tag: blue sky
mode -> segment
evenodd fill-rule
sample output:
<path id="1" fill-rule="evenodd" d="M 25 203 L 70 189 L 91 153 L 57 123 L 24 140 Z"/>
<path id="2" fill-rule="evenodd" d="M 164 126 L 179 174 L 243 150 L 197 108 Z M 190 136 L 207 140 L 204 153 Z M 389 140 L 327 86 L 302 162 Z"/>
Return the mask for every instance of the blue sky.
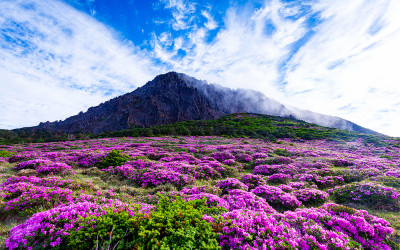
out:
<path id="1" fill-rule="evenodd" d="M 174 70 L 214 83 L 233 88 L 252 88 L 287 105 L 344 118 L 388 135 L 400 136 L 400 77 L 398 73 L 398 59 L 400 55 L 400 4 L 399 0 L 337 0 L 333 1 L 317 0 L 270 0 L 236 1 L 214 0 L 200 1 L 178 0 L 62 0 L 0 0 L 0 113 L 0 128 L 13 128 L 36 125 L 43 121 L 61 120 L 114 97 L 134 90 L 159 74 Z"/>

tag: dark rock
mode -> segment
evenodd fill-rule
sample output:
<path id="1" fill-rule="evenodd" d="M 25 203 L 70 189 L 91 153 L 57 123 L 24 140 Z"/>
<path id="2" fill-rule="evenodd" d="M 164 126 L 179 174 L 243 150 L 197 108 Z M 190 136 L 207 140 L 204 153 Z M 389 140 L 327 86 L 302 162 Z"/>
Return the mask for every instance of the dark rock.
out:
<path id="1" fill-rule="evenodd" d="M 48 129 L 54 131 L 61 131 L 67 133 L 82 132 L 95 134 L 120 130 L 136 126 L 146 127 L 189 120 L 201 120 L 214 119 L 224 115 L 239 112 L 249 112 L 288 117 L 292 117 L 325 126 L 351 130 L 367 133 L 376 133 L 341 118 L 326 116 L 308 111 L 299 110 L 293 111 L 276 101 L 265 96 L 260 92 L 242 89 L 234 90 L 213 84 L 209 84 L 186 75 L 174 72 L 169 73 L 158 76 L 143 86 L 130 93 L 112 99 L 95 107 L 90 107 L 87 112 L 82 112 L 63 121 L 40 123 L 38 128 Z"/>

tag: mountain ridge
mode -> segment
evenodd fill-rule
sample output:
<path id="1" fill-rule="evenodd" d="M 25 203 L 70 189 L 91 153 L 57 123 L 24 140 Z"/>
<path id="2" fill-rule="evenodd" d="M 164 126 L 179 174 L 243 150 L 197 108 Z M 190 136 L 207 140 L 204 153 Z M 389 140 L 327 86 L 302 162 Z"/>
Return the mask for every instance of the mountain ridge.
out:
<path id="1" fill-rule="evenodd" d="M 62 121 L 40 123 L 37 128 L 68 133 L 80 132 L 97 134 L 127 129 L 133 126 L 147 127 L 189 120 L 202 120 L 215 119 L 227 114 L 247 112 L 264 114 L 285 117 L 291 117 L 324 126 L 370 134 L 380 134 L 341 118 L 319 114 L 314 112 L 293 108 L 289 108 L 257 91 L 242 89 L 233 90 L 216 84 L 209 84 L 205 81 L 199 80 L 181 73 L 169 72 L 158 76 L 151 81 L 131 92 L 109 100 L 97 106 L 89 108 L 86 112 L 81 112 Z"/>

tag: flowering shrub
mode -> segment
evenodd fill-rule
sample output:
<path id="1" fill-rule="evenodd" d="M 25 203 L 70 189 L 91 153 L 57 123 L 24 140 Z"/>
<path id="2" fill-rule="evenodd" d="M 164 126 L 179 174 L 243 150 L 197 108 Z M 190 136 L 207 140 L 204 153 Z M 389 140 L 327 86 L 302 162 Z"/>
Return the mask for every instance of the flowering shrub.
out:
<path id="1" fill-rule="evenodd" d="M 182 187 L 193 183 L 195 179 L 191 176 L 186 174 L 182 174 L 174 171 L 161 169 L 154 170 L 150 169 L 146 171 L 139 172 L 131 177 L 134 182 L 141 186 L 150 187 L 155 187 L 162 184 L 171 184 L 178 187 Z"/>
<path id="2" fill-rule="evenodd" d="M 278 173 L 274 174 L 268 177 L 268 180 L 273 183 L 282 184 L 288 183 L 290 181 L 291 177 L 292 176 L 285 174 L 281 173 Z"/>
<path id="3" fill-rule="evenodd" d="M 266 181 L 264 180 L 262 176 L 258 175 L 248 174 L 244 174 L 246 175 L 242 175 L 240 179 L 242 183 L 243 183 L 248 186 L 249 189 L 251 190 L 257 187 L 257 186 L 266 185 Z"/>
<path id="4" fill-rule="evenodd" d="M 385 186 L 392 187 L 399 189 L 400 189 L 400 178 L 397 178 L 392 176 L 380 175 L 382 176 L 372 177 L 369 179 L 375 182 L 379 183 Z"/>
<path id="5" fill-rule="evenodd" d="M 199 200 L 205 198 L 206 198 L 206 204 L 210 207 L 217 207 L 215 206 L 221 207 L 227 210 L 229 210 L 230 207 L 227 201 L 223 199 L 216 195 L 207 193 L 196 193 L 198 194 L 187 195 L 189 196 L 182 198 L 186 201 L 193 200 Z"/>
<path id="6" fill-rule="evenodd" d="M 72 201 L 72 190 L 63 188 L 55 187 L 48 187 L 36 186 L 29 183 L 19 182 L 20 183 L 11 184 L 1 188 L 2 200 L 0 204 L 0 210 L 3 213 L 20 213 L 29 214 L 35 211 L 34 209 L 38 207 L 43 207 L 48 208 Z"/>
<path id="7" fill-rule="evenodd" d="M 74 231 L 78 231 L 82 229 L 81 224 L 81 220 L 90 217 L 94 220 L 93 216 L 96 217 L 103 216 L 110 212 L 105 210 L 111 208 L 113 213 L 120 211 L 127 211 L 133 217 L 133 210 L 127 205 L 117 201 L 116 201 L 101 205 L 89 202 L 83 202 L 71 204 L 67 206 L 60 206 L 43 212 L 37 213 L 30 217 L 26 222 L 11 229 L 9 238 L 5 241 L 6 245 L 9 249 L 26 248 L 33 247 L 46 248 L 60 246 L 61 242 L 65 241 L 68 245 L 70 234 Z M 71 236 L 80 235 L 76 233 Z M 86 244 L 83 241 L 79 244 Z M 76 238 L 71 239 L 76 241 Z M 90 239 L 95 241 L 95 238 Z"/>
<path id="8" fill-rule="evenodd" d="M 194 194 L 207 193 L 218 195 L 221 191 L 218 187 L 212 186 L 208 186 L 208 185 L 206 186 L 202 186 L 200 187 L 194 186 L 190 188 L 188 187 L 183 188 L 180 192 L 180 193 L 190 195 Z"/>
<path id="9" fill-rule="evenodd" d="M 342 176 L 326 176 L 322 177 L 314 174 L 301 174 L 294 177 L 300 181 L 307 182 L 310 184 L 316 184 L 318 188 L 322 189 L 329 188 L 344 184 L 344 180 Z"/>
<path id="10" fill-rule="evenodd" d="M 63 175 L 68 174 L 75 174 L 72 170 L 71 166 L 68 165 L 64 163 L 60 163 L 56 162 L 57 163 L 51 163 L 48 165 L 43 165 L 36 167 L 36 172 L 40 174 L 41 175 L 52 175 L 59 174 Z"/>
<path id="11" fill-rule="evenodd" d="M 293 210 L 301 206 L 302 204 L 295 196 L 284 192 L 280 188 L 272 186 L 268 186 L 264 185 L 265 186 L 260 186 L 253 190 L 252 192 L 258 196 L 259 196 L 263 198 L 275 209 L 279 211 Z"/>
<path id="12" fill-rule="evenodd" d="M 104 157 L 104 155 L 100 153 L 96 153 L 90 152 L 92 153 L 84 154 L 79 154 L 71 159 L 69 160 L 72 162 L 76 163 L 78 166 L 87 168 L 97 166 L 99 163 Z"/>
<path id="13" fill-rule="evenodd" d="M 233 160 L 233 161 L 235 160 L 235 156 L 231 153 L 227 151 L 222 151 L 224 152 L 217 152 L 212 154 L 212 157 L 216 160 L 220 162 L 222 162 L 226 160 Z"/>
<path id="14" fill-rule="evenodd" d="M 336 175 L 341 176 L 343 179 L 345 183 L 357 182 L 362 181 L 374 176 L 378 176 L 380 173 L 379 169 L 373 168 L 356 168 L 352 169 L 348 169 L 336 171 Z"/>
<path id="15" fill-rule="evenodd" d="M 9 221 L 27 219 L 12 230 L 7 241 L 7 247 L 13 249 L 44 249 L 53 247 L 57 249 L 136 249 L 145 248 L 166 249 L 170 248 L 201 249 L 205 248 L 270 249 L 398 249 L 398 232 L 393 230 L 386 221 L 370 215 L 365 212 L 334 204 L 324 205 L 329 196 L 321 190 L 331 188 L 330 198 L 335 201 L 353 206 L 359 203 L 369 207 L 395 224 L 400 210 L 398 168 L 400 164 L 400 147 L 395 147 L 390 140 L 378 147 L 371 144 L 364 145 L 362 140 L 353 141 L 299 140 L 280 139 L 276 142 L 242 138 L 200 137 L 130 137 L 33 144 L 0 145 L 0 150 L 16 153 L 2 158 L 12 163 L 0 163 L 0 215 L 4 220 L 0 222 L 2 239 L 6 238 Z M 65 178 L 64 173 L 73 170 L 80 174 Z M 99 170 L 100 162 L 108 162 Z M 118 157 L 110 157 L 117 151 Z M 124 159 L 118 163 L 120 156 Z M 395 210 L 389 213 L 382 211 Z"/>
<path id="16" fill-rule="evenodd" d="M 395 177 L 400 179 L 400 170 L 390 170 L 385 173 L 386 176 L 390 176 Z"/>
<path id="17" fill-rule="evenodd" d="M 336 167 L 344 167 L 353 166 L 354 164 L 354 163 L 346 159 L 334 159 L 330 161 L 332 162 L 332 164 Z"/>
<path id="18" fill-rule="evenodd" d="M 260 166 L 256 166 L 253 171 L 253 174 L 258 175 L 271 175 L 280 172 L 281 168 L 281 165 L 258 165 Z"/>
<path id="19" fill-rule="evenodd" d="M 272 158 L 266 159 L 264 164 L 274 165 L 277 164 L 288 164 L 293 162 L 294 161 L 290 158 L 286 157 L 276 157 Z"/>
<path id="20" fill-rule="evenodd" d="M 292 193 L 300 202 L 307 207 L 313 206 L 314 207 L 319 206 L 323 204 L 328 200 L 329 196 L 329 194 L 320 190 L 316 189 L 309 188 L 305 189 L 297 190 Z"/>
<path id="21" fill-rule="evenodd" d="M 14 168 L 18 170 L 25 169 L 35 169 L 38 167 L 43 166 L 47 166 L 51 164 L 52 162 L 52 161 L 45 159 L 33 159 L 35 160 L 30 160 L 23 162 L 20 163 Z"/>
<path id="22" fill-rule="evenodd" d="M 12 155 L 9 157 L 8 162 L 13 163 L 25 160 L 32 159 L 38 156 L 36 152 L 26 152 L 28 153 L 24 153 Z"/>
<path id="23" fill-rule="evenodd" d="M 307 230 L 312 229 L 313 233 L 317 233 L 316 238 L 321 238 L 328 241 L 328 246 L 345 249 L 346 245 L 352 249 L 357 248 L 358 243 L 365 249 L 391 249 L 383 242 L 393 231 L 388 222 L 382 219 L 369 215 L 366 211 L 353 209 L 334 204 L 327 204 L 320 208 L 314 208 L 300 209 L 293 212 L 285 212 L 284 216 L 286 221 L 292 225 Z M 333 233 L 327 234 L 323 232 L 322 228 L 335 232 Z M 330 237 L 320 237 L 324 235 L 324 234 Z"/>
<path id="24" fill-rule="evenodd" d="M 80 190 L 84 189 L 89 190 L 93 190 L 94 187 L 92 183 L 88 181 L 73 180 L 69 179 L 64 179 L 58 176 L 43 178 L 38 177 L 34 176 L 12 176 L 0 185 L 0 190 L 6 190 L 9 185 L 21 183 L 30 183 L 36 186 L 52 187 L 67 188 L 73 190 Z"/>
<path id="25" fill-rule="evenodd" d="M 227 193 L 232 190 L 237 189 L 241 189 L 246 191 L 248 190 L 248 186 L 238 180 L 234 178 L 227 178 L 227 179 L 219 181 L 216 186 L 222 190 L 222 193 Z"/>
<path id="26" fill-rule="evenodd" d="M 257 211 L 243 209 L 239 210 L 235 210 L 223 214 L 223 216 L 227 221 L 222 228 L 221 245 L 224 249 L 294 249 L 299 246 L 299 235 L 294 228 L 292 228 L 287 222 L 281 222 L 274 217 L 262 211 Z"/>
<path id="27" fill-rule="evenodd" d="M 133 176 L 137 173 L 137 169 L 133 167 L 131 166 L 133 165 L 124 164 L 124 165 L 115 167 L 111 166 L 102 170 L 111 174 L 133 180 Z"/>
<path id="28" fill-rule="evenodd" d="M 288 185 L 282 184 L 281 183 L 278 187 L 283 191 L 287 193 L 290 193 L 294 191 L 295 189 Z"/>
<path id="29" fill-rule="evenodd" d="M 256 153 L 252 155 L 253 160 L 261 159 L 265 159 L 268 158 L 268 155 L 263 153 Z"/>
<path id="30" fill-rule="evenodd" d="M 290 186 L 291 188 L 298 189 L 296 190 L 300 189 L 304 189 L 306 187 L 306 183 L 302 182 L 291 182 L 287 185 Z"/>
<path id="31" fill-rule="evenodd" d="M 235 157 L 238 162 L 251 162 L 253 159 L 251 155 L 243 153 L 244 154 L 237 154 Z"/>
<path id="32" fill-rule="evenodd" d="M 359 183 L 355 183 L 349 184 L 342 186 L 336 187 L 330 190 L 329 191 L 334 200 L 339 203 L 360 203 L 366 205 L 370 207 L 375 207 L 384 206 L 391 210 L 400 208 L 399 200 L 400 194 L 395 188 L 390 187 L 386 187 L 380 184 L 372 182 L 361 182 Z"/>
<path id="33" fill-rule="evenodd" d="M 231 211 L 239 209 L 248 209 L 258 211 L 262 211 L 266 213 L 271 214 L 276 213 L 275 209 L 274 209 L 263 199 L 253 194 L 253 193 L 238 189 L 234 190 L 231 190 L 228 195 L 226 195 L 223 197 L 227 202 L 229 206 L 229 210 Z"/>

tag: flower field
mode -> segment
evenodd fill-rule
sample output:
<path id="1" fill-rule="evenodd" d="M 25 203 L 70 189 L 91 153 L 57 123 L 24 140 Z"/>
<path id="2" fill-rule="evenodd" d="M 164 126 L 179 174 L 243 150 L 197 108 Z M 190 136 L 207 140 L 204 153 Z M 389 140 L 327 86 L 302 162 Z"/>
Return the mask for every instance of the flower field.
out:
<path id="1" fill-rule="evenodd" d="M 68 249 L 260 249 L 398 249 L 400 244 L 400 148 L 389 142 L 381 147 L 361 139 L 351 142 L 339 142 L 323 140 L 300 140 L 282 139 L 272 142 L 254 139 L 205 136 L 165 136 L 161 137 L 131 137 L 81 140 L 62 142 L 7 145 L 0 146 L 0 190 L 1 246 L 7 249 L 38 249 L 49 248 Z"/>

